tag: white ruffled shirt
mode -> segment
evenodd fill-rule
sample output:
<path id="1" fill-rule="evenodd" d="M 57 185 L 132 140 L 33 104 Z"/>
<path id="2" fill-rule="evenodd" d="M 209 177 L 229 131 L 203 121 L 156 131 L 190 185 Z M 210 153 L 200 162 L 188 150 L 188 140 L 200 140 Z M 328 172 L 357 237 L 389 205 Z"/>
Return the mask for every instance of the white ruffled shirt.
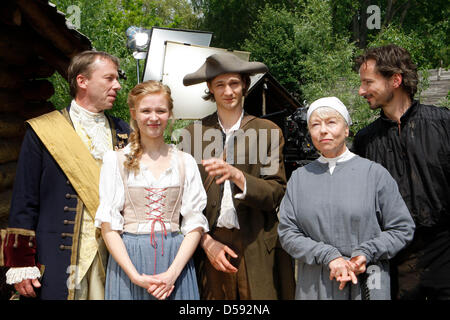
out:
<path id="1" fill-rule="evenodd" d="M 95 113 L 91 112 L 80 106 L 73 100 L 72 100 L 69 114 L 76 131 L 79 133 L 81 139 L 89 146 L 90 152 L 95 159 L 101 161 L 105 153 L 112 149 L 112 135 L 107 118 L 103 112 Z"/>
<path id="2" fill-rule="evenodd" d="M 108 151 L 103 158 L 103 165 L 101 169 L 99 187 L 100 204 L 96 213 L 95 222 L 95 226 L 100 228 L 103 222 L 107 222 L 111 224 L 112 230 L 123 231 L 124 219 L 121 213 L 125 200 L 125 191 L 124 186 L 118 165 L 116 152 L 112 151 Z M 184 235 L 197 228 L 202 227 L 205 233 L 209 231 L 208 222 L 203 213 L 207 201 L 207 197 L 203 185 L 196 161 L 191 155 L 184 153 L 183 158 L 185 169 L 185 174 L 184 189 L 180 213 L 183 218 L 181 223 L 180 230 Z M 179 186 L 178 159 L 179 155 L 174 145 L 170 145 L 170 159 L 171 165 L 156 179 L 144 164 L 140 163 L 140 172 L 136 175 L 132 172 L 129 173 L 127 183 L 129 187 L 163 188 L 175 186 Z M 139 232 L 151 232 L 151 221 L 148 222 L 142 223 L 137 227 Z M 156 223 L 154 231 L 161 231 L 162 226 Z M 131 151 L 128 144 L 123 150 L 127 154 Z M 171 231 L 170 223 L 165 223 L 166 230 Z"/>
<path id="3" fill-rule="evenodd" d="M 217 223 L 217 227 L 224 227 L 230 229 L 235 228 L 240 229 L 239 223 L 236 210 L 233 203 L 231 187 L 230 181 L 226 180 L 224 183 L 224 187 L 219 217 Z M 226 136 L 225 145 L 227 145 L 229 140 L 233 135 L 235 131 L 239 129 L 244 115 L 244 111 L 242 109 L 242 113 L 239 119 L 230 129 L 226 130 L 219 119 L 219 124 L 222 130 Z M 246 192 L 246 181 L 244 187 L 244 191 L 235 195 L 235 198 L 242 200 L 245 198 Z"/>
<path id="4" fill-rule="evenodd" d="M 346 151 L 342 154 L 337 157 L 333 158 L 327 158 L 321 155 L 318 159 L 319 162 L 324 163 L 328 163 L 329 169 L 330 174 L 332 175 L 337 163 L 342 162 L 349 160 L 355 156 L 355 154 L 351 152 L 347 147 Z"/>

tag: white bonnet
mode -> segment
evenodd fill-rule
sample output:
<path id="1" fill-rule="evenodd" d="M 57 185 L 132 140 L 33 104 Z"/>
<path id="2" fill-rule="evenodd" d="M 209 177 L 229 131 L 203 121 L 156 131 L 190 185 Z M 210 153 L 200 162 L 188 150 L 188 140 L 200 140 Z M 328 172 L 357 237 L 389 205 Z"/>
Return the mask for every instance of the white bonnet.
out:
<path id="1" fill-rule="evenodd" d="M 312 113 L 317 109 L 321 107 L 329 107 L 339 112 L 346 121 L 349 127 L 352 123 L 352 122 L 348 111 L 346 107 L 342 102 L 341 100 L 336 97 L 325 97 L 314 101 L 309 107 L 307 113 L 307 121 L 308 123 Z"/>

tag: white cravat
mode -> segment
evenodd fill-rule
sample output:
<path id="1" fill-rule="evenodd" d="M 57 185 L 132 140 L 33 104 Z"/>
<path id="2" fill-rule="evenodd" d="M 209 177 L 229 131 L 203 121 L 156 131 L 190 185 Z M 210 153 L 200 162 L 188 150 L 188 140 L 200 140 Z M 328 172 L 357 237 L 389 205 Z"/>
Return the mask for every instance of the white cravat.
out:
<path id="1" fill-rule="evenodd" d="M 333 172 L 336 166 L 336 163 L 341 162 L 343 162 L 349 160 L 355 156 L 355 154 L 351 152 L 347 147 L 346 150 L 343 154 L 342 154 L 337 157 L 333 158 L 327 158 L 321 155 L 318 159 L 319 162 L 324 163 L 328 163 L 329 167 L 330 174 L 333 174 Z"/>
<path id="2" fill-rule="evenodd" d="M 230 181 L 226 180 L 224 183 L 224 187 L 221 205 L 220 213 L 217 224 L 218 227 L 224 227 L 230 229 L 235 228 L 240 230 L 239 220 L 238 222 L 237 213 L 233 203 L 231 187 Z M 227 145 L 229 140 L 232 136 L 235 131 L 239 129 L 244 115 L 244 111 L 242 109 L 242 113 L 239 119 L 230 129 L 226 130 L 219 119 L 219 124 L 226 136 L 225 145 Z M 244 191 L 245 192 L 234 195 L 238 199 L 244 199 L 246 192 L 246 184 L 245 182 Z"/>
<path id="3" fill-rule="evenodd" d="M 112 140 L 111 131 L 106 117 L 103 111 L 99 113 L 93 113 L 80 106 L 73 99 L 69 113 L 75 129 L 83 141 L 89 149 L 94 158 L 101 161 L 105 152 L 112 149 Z"/>

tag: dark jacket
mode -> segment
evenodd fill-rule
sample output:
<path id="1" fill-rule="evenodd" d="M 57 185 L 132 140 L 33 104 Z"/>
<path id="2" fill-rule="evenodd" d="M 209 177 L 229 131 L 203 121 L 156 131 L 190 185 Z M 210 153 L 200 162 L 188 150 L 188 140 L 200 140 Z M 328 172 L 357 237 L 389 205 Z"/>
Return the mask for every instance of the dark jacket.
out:
<path id="1" fill-rule="evenodd" d="M 82 219 L 83 204 L 66 176 L 31 127 L 28 126 L 21 148 L 13 191 L 9 219 L 8 230 L 17 237 L 17 248 L 8 250 L 10 255 L 7 259 L 9 267 L 42 266 L 43 275 L 40 281 L 42 286 L 39 295 L 40 299 L 67 299 L 69 290 L 67 283 L 71 261 L 76 261 L 78 249 L 77 239 Z M 115 117 L 107 116 L 112 132 L 113 146 L 124 146 L 127 142 L 128 135 L 130 130 L 127 123 Z M 68 108 L 63 110 L 63 114 L 68 118 Z"/>
<path id="2" fill-rule="evenodd" d="M 382 164 L 391 174 L 398 183 L 400 192 L 410 211 L 418 228 L 434 226 L 450 219 L 450 184 L 450 111 L 446 108 L 424 105 L 414 102 L 401 118 L 400 125 L 386 117 L 382 110 L 379 118 L 368 126 L 358 132 L 354 139 L 353 150 L 356 154 Z"/>
<path id="3" fill-rule="evenodd" d="M 404 274 L 412 272 L 417 274 L 407 279 L 405 275 L 402 281 L 411 281 L 416 286 L 421 285 L 435 287 L 441 286 L 446 287 L 450 286 L 450 213 L 450 186 L 450 112 L 448 108 L 424 105 L 414 100 L 411 106 L 400 119 L 400 125 L 386 117 L 382 111 L 379 118 L 371 124 L 358 132 L 354 139 L 353 150 L 356 154 L 382 164 L 391 174 L 398 184 L 400 192 L 416 224 L 416 230 L 412 243 L 395 257 L 393 263 L 399 265 L 398 272 Z"/>

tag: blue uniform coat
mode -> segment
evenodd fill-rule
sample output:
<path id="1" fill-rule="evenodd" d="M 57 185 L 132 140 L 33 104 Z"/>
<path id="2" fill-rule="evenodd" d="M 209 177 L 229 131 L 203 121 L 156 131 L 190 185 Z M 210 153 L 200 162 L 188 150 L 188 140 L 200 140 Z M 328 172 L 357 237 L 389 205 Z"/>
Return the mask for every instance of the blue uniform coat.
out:
<path id="1" fill-rule="evenodd" d="M 13 191 L 8 228 L 13 228 L 18 232 L 29 230 L 35 231 L 36 236 L 35 261 L 36 265 L 41 266 L 42 277 L 40 281 L 42 286 L 38 293 L 40 299 L 67 299 L 69 290 L 67 285 L 71 260 L 76 262 L 78 251 L 78 237 L 82 220 L 83 204 L 81 200 L 63 172 L 31 127 L 28 127 L 22 144 Z M 115 117 L 107 116 L 112 133 L 114 147 L 120 148 L 126 145 L 130 130 L 127 123 Z M 9 266 L 14 266 L 14 260 L 20 261 L 21 257 L 9 257 L 7 260 L 13 263 Z M 68 118 L 69 107 L 61 112 Z M 19 255 L 21 250 L 16 250 Z"/>

